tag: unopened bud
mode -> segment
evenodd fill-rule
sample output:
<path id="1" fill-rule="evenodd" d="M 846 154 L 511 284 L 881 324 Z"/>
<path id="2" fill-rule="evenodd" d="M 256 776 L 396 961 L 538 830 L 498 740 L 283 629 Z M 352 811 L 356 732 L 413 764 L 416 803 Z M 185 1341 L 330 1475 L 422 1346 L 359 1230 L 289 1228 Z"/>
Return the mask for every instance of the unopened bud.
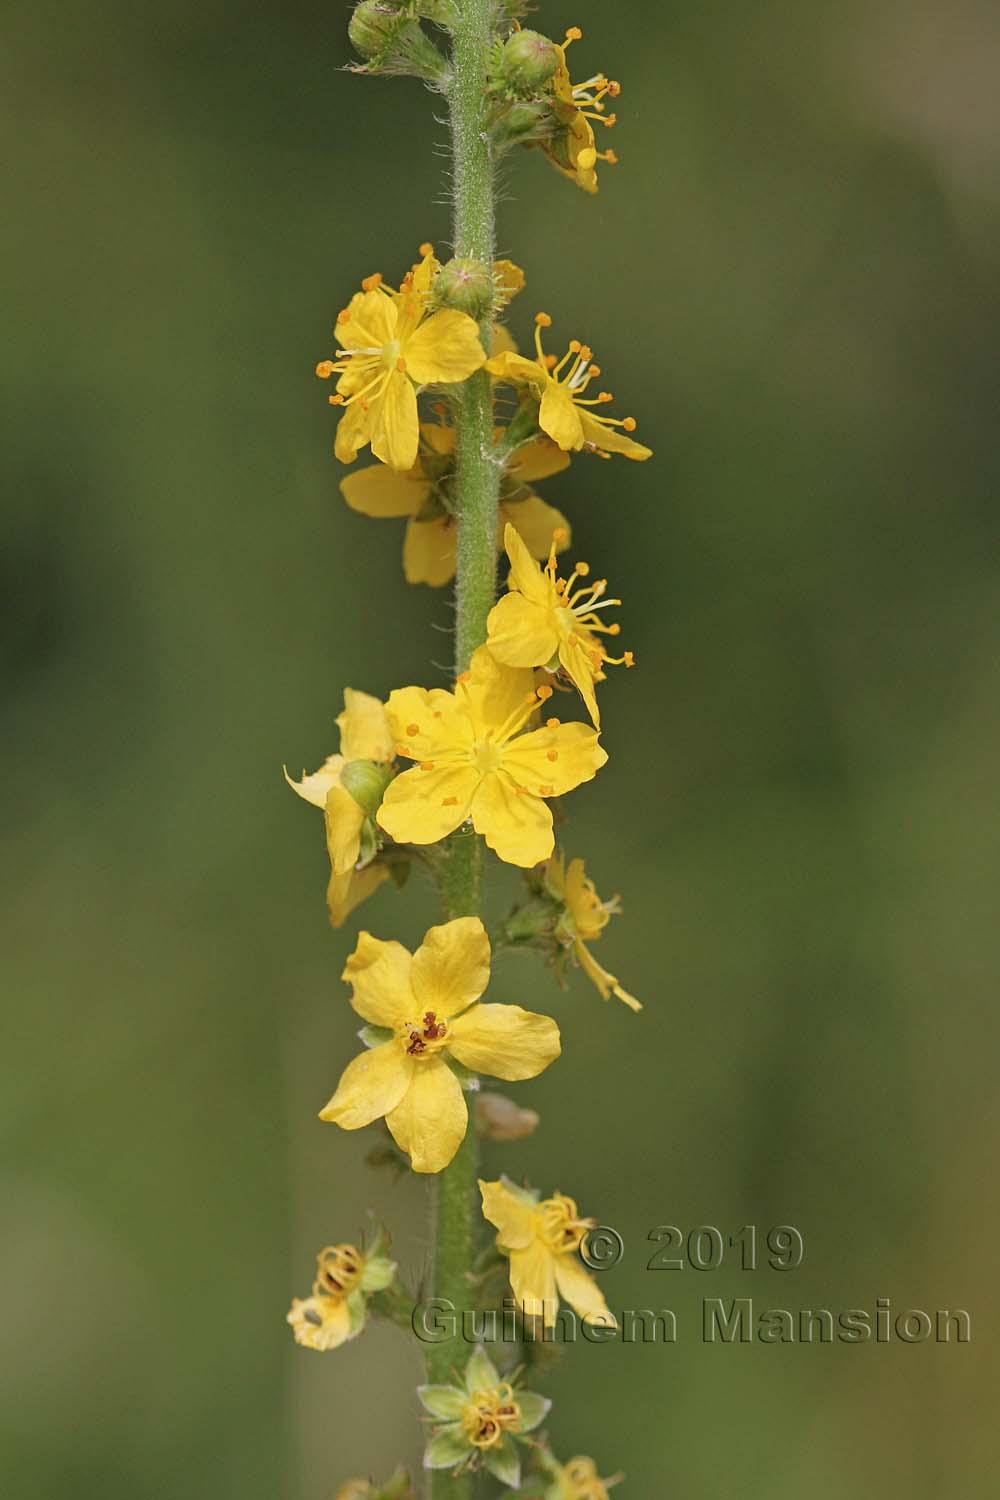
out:
<path id="1" fill-rule="evenodd" d="M 413 19 L 409 8 L 394 0 L 359 0 L 349 22 L 348 31 L 351 44 L 366 61 L 365 72 L 419 76 L 430 82 L 442 82 L 447 72 L 446 60 L 421 28 L 418 20 Z"/>
<path id="2" fill-rule="evenodd" d="M 525 101 L 514 102 L 496 112 L 492 124 L 492 135 L 497 148 L 501 151 L 516 145 L 528 145 L 551 137 L 555 128 L 554 118 L 549 102 L 544 100 Z"/>
<path id="3" fill-rule="evenodd" d="M 478 320 L 482 318 L 492 309 L 495 292 L 493 279 L 490 268 L 482 262 L 471 258 L 457 257 L 445 263 L 434 282 L 434 297 L 438 304 L 457 309 Z"/>
<path id="4" fill-rule="evenodd" d="M 513 32 L 504 46 L 496 76 L 511 94 L 522 97 L 529 97 L 540 92 L 554 74 L 560 62 L 559 52 L 553 41 L 536 31 L 524 29 Z"/>
<path id="5" fill-rule="evenodd" d="M 475 1120 L 477 1132 L 483 1139 L 498 1141 L 515 1141 L 531 1135 L 539 1124 L 539 1116 L 535 1111 L 521 1107 L 505 1096 L 489 1092 L 481 1092 L 475 1098 Z"/>
<path id="6" fill-rule="evenodd" d="M 387 767 L 368 760 L 355 760 L 347 763 L 340 772 L 340 784 L 366 813 L 373 815 L 379 809 L 387 785 L 392 778 L 392 771 Z"/>

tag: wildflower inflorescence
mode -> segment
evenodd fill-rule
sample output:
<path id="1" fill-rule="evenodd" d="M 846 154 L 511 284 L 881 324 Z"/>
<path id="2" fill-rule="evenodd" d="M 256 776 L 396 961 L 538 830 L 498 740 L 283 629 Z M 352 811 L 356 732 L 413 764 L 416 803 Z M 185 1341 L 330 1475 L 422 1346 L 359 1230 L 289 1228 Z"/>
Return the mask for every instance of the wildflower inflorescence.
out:
<path id="1" fill-rule="evenodd" d="M 615 416 L 591 347 L 576 337 L 558 354 L 545 347 L 550 314 L 535 314 L 530 354 L 521 354 L 503 318 L 527 279 L 519 266 L 493 257 L 494 163 L 516 144 L 539 149 L 574 184 L 594 194 L 599 164 L 618 160 L 597 138 L 615 124 L 619 83 L 600 72 L 574 83 L 566 55 L 582 33 L 572 26 L 559 43 L 520 24 L 522 0 L 359 0 L 349 27 L 363 73 L 416 75 L 448 97 L 455 146 L 456 254 L 443 263 L 428 242 L 396 285 L 378 271 L 366 275 L 335 318 L 335 351 L 315 366 L 338 416 L 333 452 L 346 465 L 368 447 L 375 461 L 341 479 L 342 497 L 357 515 L 404 520 L 403 565 L 406 581 L 441 587 L 455 579 L 459 660 L 450 686 L 403 685 L 379 696 L 346 688 L 338 751 L 289 785 L 322 813 L 330 872 L 326 901 L 335 927 L 386 884 L 401 887 L 415 868 L 437 884 L 445 917 L 413 950 L 362 930 L 343 970 L 362 1044 L 319 1116 L 349 1132 L 376 1125 L 383 1137 L 370 1158 L 441 1179 L 435 1222 L 434 1290 L 457 1300 L 502 1298 L 507 1277 L 527 1352 L 536 1324 L 547 1337 L 564 1302 L 587 1322 L 613 1328 L 615 1320 L 581 1253 L 594 1221 L 564 1192 L 542 1193 L 503 1176 L 476 1179 L 476 1144 L 526 1140 L 540 1116 L 517 1100 L 479 1089 L 482 1076 L 514 1084 L 538 1077 L 562 1055 L 561 1029 L 549 1015 L 492 996 L 494 952 L 517 947 L 544 957 L 564 984 L 568 968 L 580 967 L 605 1000 L 614 995 L 635 1012 L 642 1006 L 592 954 L 620 901 L 601 899 L 582 861 L 556 848 L 554 809 L 607 765 L 598 692 L 612 666 L 633 667 L 635 656 L 618 648 L 620 600 L 586 562 L 562 564 L 572 536 L 568 519 L 533 487 L 569 467 L 576 454 L 648 460 L 633 416 Z M 480 1473 L 513 1490 L 527 1477 L 532 1500 L 606 1500 L 611 1484 L 587 1455 L 560 1462 L 540 1428 L 551 1406 L 513 1361 L 498 1369 L 484 1348 L 429 1353 L 429 1382 L 418 1390 L 427 1419 L 427 1496 L 467 1500 Z M 413 1304 L 379 1227 L 367 1242 L 334 1244 L 320 1251 L 310 1296 L 293 1302 L 287 1318 L 298 1344 L 329 1351 L 359 1336 L 372 1315 L 409 1328 Z M 491 942 L 480 915 L 483 847 L 522 875 L 521 894 Z M 415 1500 L 410 1478 L 400 1469 L 388 1480 L 350 1479 L 337 1500 Z M 507 555 L 506 592 L 496 598 L 496 552 Z"/>

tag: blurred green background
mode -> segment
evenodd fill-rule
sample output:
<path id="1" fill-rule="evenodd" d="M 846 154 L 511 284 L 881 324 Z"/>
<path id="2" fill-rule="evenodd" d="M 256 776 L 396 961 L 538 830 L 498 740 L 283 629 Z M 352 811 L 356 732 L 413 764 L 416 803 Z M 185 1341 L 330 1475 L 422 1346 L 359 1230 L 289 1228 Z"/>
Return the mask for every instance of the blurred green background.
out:
<path id="1" fill-rule="evenodd" d="M 530 276 L 512 322 L 523 340 L 537 306 L 590 343 L 657 458 L 645 466 L 579 460 L 544 491 L 572 513 L 578 547 L 626 596 L 626 638 L 642 669 L 605 687 L 607 772 L 572 800 L 567 844 L 626 905 L 599 954 L 647 1004 L 641 1019 L 602 1003 L 580 976 L 565 995 L 524 959 L 499 966 L 494 993 L 558 1014 L 565 1060 L 518 1095 L 544 1116 L 535 1139 L 492 1151 L 489 1165 L 567 1192 L 626 1237 L 626 1259 L 602 1281 L 613 1307 L 673 1306 L 681 1324 L 676 1347 L 578 1346 L 552 1379 L 557 1447 L 629 1471 L 624 1496 L 782 1500 L 995 1495 L 996 1042 L 1000 608 L 996 540 L 1000 114 L 995 87 L 997 11 L 983 0 L 624 4 L 543 5 L 542 26 L 583 25 L 574 72 L 605 68 L 624 83 L 614 144 L 622 160 L 592 201 L 527 153 L 507 170 L 500 245 Z M 2 666 L 7 846 L 4 899 L 2 1491 L 25 1500 L 329 1500 L 343 1477 L 418 1456 L 415 1353 L 389 1328 L 325 1358 L 294 1348 L 283 1317 L 322 1243 L 356 1236 L 370 1204 L 388 1221 L 408 1271 L 426 1262 L 425 1184 L 371 1177 L 362 1160 L 370 1142 L 316 1121 L 355 1040 L 338 973 L 359 923 L 329 931 L 320 822 L 283 787 L 281 765 L 314 767 L 331 749 L 342 690 L 445 680 L 448 599 L 403 585 L 396 523 L 367 523 L 340 502 L 326 390 L 313 377 L 336 311 L 364 273 L 401 274 L 425 237 L 447 245 L 443 110 L 416 82 L 350 78 L 342 4 L 174 0 L 155 6 L 7 1 L 0 109 L 6 141 Z M 742 1295 L 784 1306 L 969 1308 L 974 1341 L 966 1346 L 703 1347 L 699 1299 Z M 651 1226 L 799 1225 L 807 1259 L 797 1273 L 648 1273 Z M 378 933 L 414 941 L 435 912 L 429 894 L 381 892 L 359 917 Z M 513 873 L 493 869 L 492 896 L 506 901 Z"/>

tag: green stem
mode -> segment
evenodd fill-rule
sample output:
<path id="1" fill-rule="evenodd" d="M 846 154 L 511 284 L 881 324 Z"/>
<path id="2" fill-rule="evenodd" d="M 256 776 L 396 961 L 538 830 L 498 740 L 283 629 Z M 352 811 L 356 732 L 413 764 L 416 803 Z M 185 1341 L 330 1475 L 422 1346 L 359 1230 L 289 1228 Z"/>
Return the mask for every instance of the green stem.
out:
<path id="1" fill-rule="evenodd" d="M 465 670 L 475 649 L 486 640 L 486 618 L 495 601 L 497 512 L 500 468 L 493 451 L 493 404 L 490 377 L 481 372 L 464 383 L 455 400 L 457 552 L 456 613 L 456 672 Z M 491 144 L 485 127 L 486 61 L 492 30 L 493 0 L 456 0 L 453 28 L 453 73 L 449 91 L 453 154 L 454 254 L 492 265 L 494 254 L 494 169 Z M 437 1177 L 433 1193 L 434 1294 L 451 1302 L 459 1314 L 473 1304 L 469 1273 L 475 1257 L 479 1216 L 477 1202 L 478 1143 L 471 1121 L 463 1144 L 449 1167 Z M 448 844 L 439 881 L 445 918 L 480 914 L 482 899 L 482 843 L 472 832 L 458 831 Z M 450 1382 L 455 1368 L 464 1365 L 464 1345 L 452 1342 L 427 1348 L 428 1378 L 433 1382 Z M 468 1475 L 456 1478 L 448 1471 L 431 1471 L 428 1476 L 428 1500 L 469 1500 L 473 1482 Z M 489 349 L 490 319 L 480 329 L 485 348 Z"/>

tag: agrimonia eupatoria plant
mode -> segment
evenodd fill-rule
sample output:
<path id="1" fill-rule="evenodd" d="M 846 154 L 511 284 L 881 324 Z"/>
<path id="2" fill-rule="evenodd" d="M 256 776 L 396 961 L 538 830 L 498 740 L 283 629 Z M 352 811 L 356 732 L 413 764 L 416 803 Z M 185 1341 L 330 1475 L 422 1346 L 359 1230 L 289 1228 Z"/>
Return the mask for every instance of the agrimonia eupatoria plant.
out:
<path id="1" fill-rule="evenodd" d="M 330 867 L 328 914 L 336 927 L 385 883 L 402 886 L 414 866 L 430 874 L 439 889 L 443 917 L 412 954 L 398 942 L 362 931 L 342 973 L 360 1021 L 361 1050 L 346 1066 L 321 1118 L 351 1132 L 384 1121 L 382 1142 L 371 1156 L 432 1179 L 433 1294 L 459 1311 L 501 1301 L 509 1277 L 519 1334 L 517 1368 L 467 1344 L 427 1344 L 427 1382 L 418 1393 L 427 1417 L 426 1495 L 467 1500 L 482 1477 L 540 1500 L 605 1500 L 610 1483 L 589 1456 L 558 1460 L 542 1427 L 551 1403 L 533 1388 L 533 1339 L 554 1325 L 560 1299 L 594 1322 L 615 1321 L 579 1253 L 591 1224 L 568 1195 L 477 1178 L 478 1136 L 509 1142 L 531 1132 L 538 1116 L 499 1093 L 479 1091 L 481 1077 L 512 1083 L 535 1077 L 560 1058 L 560 1033 L 552 1018 L 487 996 L 496 947 L 533 950 L 563 975 L 578 966 L 603 997 L 642 1008 L 591 952 L 618 905 L 601 899 L 581 860 L 556 848 L 551 804 L 595 777 L 609 758 L 601 743 L 600 686 L 611 667 L 634 665 L 630 651 L 616 652 L 618 600 L 583 561 L 569 568 L 570 523 L 533 488 L 576 458 L 646 460 L 633 418 L 612 415 L 592 349 L 576 337 L 554 353 L 545 347 L 552 317 L 537 312 L 531 351 L 520 353 L 502 322 L 507 305 L 526 285 L 522 269 L 495 256 L 495 171 L 502 156 L 521 146 L 542 152 L 562 175 L 589 194 L 598 191 L 598 168 L 617 159 L 597 141 L 613 123 L 619 84 L 599 73 L 575 84 L 566 58 L 576 27 L 559 43 L 520 25 L 520 0 L 360 0 L 348 28 L 364 74 L 415 74 L 446 98 L 451 122 L 454 198 L 453 258 L 442 263 L 429 243 L 397 284 L 370 274 L 336 317 L 334 350 L 317 367 L 338 417 L 334 454 L 347 464 L 369 449 L 374 461 L 342 479 L 344 499 L 365 516 L 405 521 L 402 568 L 409 583 L 455 587 L 457 658 L 452 686 L 401 686 L 385 700 L 346 688 L 336 753 L 290 786 L 323 813 Z M 368 1245 L 340 1244 L 321 1250 L 311 1296 L 294 1302 L 288 1318 L 300 1346 L 337 1353 L 377 1315 L 409 1330 L 413 1304 L 380 1228 Z M 521 871 L 521 893 L 491 945 L 481 916 L 484 861 L 491 856 Z M 399 1469 L 388 1481 L 349 1480 L 338 1500 L 413 1500 L 411 1480 Z M 508 562 L 507 590 L 497 599 L 497 552 Z M 499 421 L 494 396 L 504 386 L 512 394 Z"/>

